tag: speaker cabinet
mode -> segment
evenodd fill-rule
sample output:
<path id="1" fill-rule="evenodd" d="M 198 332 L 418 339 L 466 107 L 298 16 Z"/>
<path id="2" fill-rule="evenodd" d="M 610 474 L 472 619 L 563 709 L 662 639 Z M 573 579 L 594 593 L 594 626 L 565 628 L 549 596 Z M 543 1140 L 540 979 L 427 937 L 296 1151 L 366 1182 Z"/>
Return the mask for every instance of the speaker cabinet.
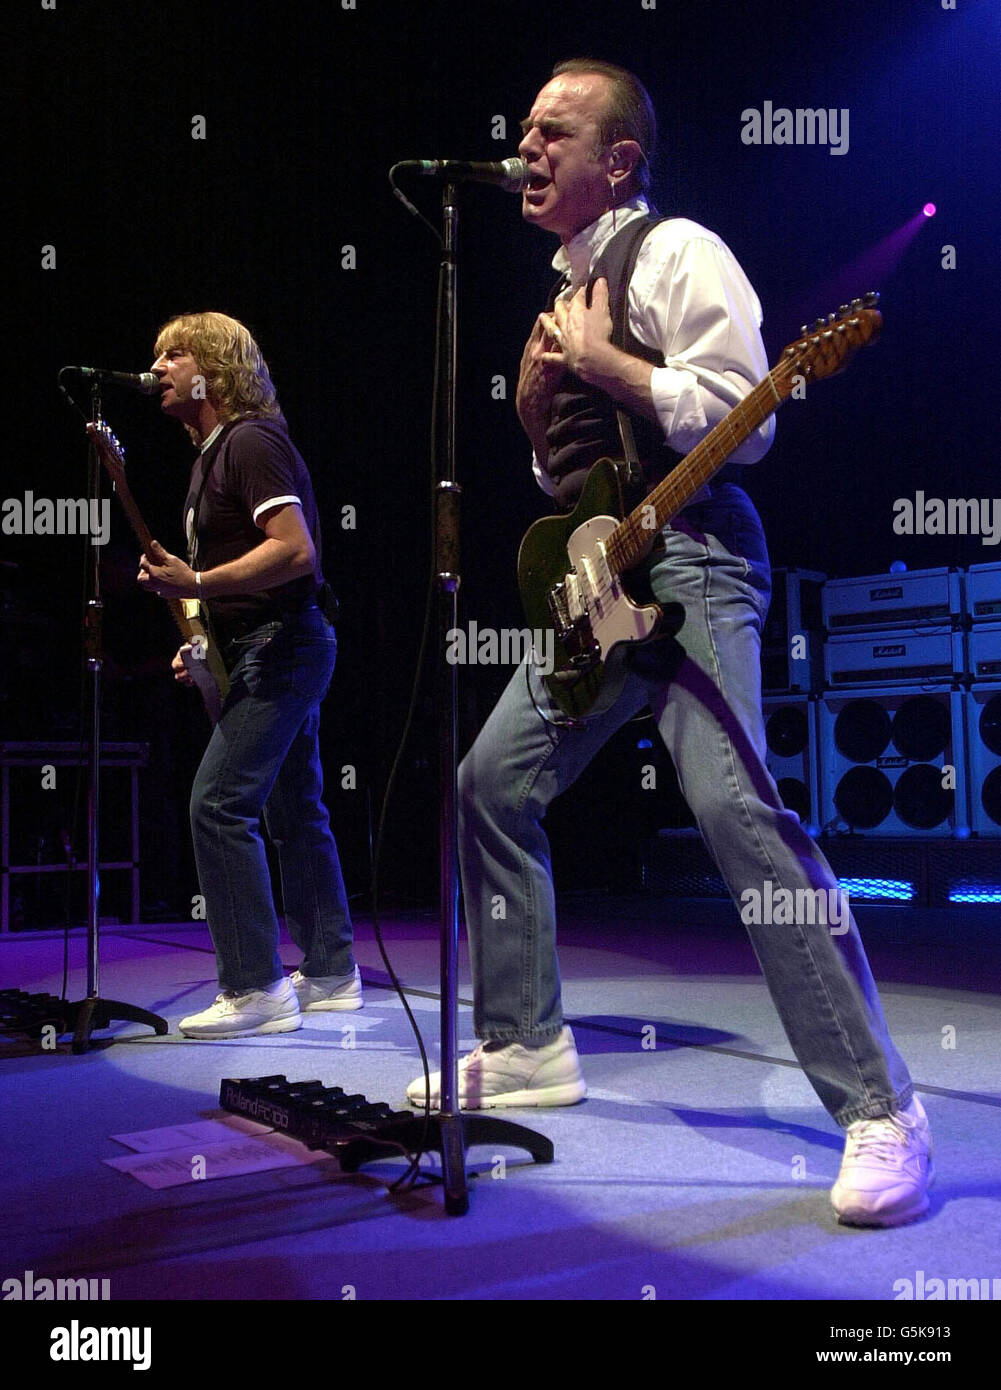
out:
<path id="1" fill-rule="evenodd" d="M 821 770 L 821 822 L 824 829 L 890 837 L 964 837 L 969 835 L 963 700 L 961 692 L 917 687 L 826 693 L 819 702 L 819 759 Z"/>
<path id="2" fill-rule="evenodd" d="M 766 765 L 777 785 L 781 799 L 788 809 L 795 811 L 808 833 L 815 836 L 819 829 L 819 783 L 817 753 L 816 701 L 804 696 L 791 695 L 783 697 L 765 697 L 762 703 L 766 741 Z"/>
<path id="3" fill-rule="evenodd" d="M 972 830 L 977 836 L 1001 838 L 1001 682 L 974 685 L 965 696 L 966 727 L 969 767 L 969 788 Z"/>

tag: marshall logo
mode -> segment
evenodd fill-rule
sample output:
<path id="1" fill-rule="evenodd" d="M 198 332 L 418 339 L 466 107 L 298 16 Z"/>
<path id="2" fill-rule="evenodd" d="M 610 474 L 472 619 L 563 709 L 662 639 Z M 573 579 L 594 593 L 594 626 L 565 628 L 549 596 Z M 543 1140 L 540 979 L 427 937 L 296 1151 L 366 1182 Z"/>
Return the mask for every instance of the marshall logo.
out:
<path id="1" fill-rule="evenodd" d="M 903 590 L 901 586 L 871 589 L 868 594 L 871 601 L 883 601 L 902 598 L 903 594 Z"/>
<path id="2" fill-rule="evenodd" d="M 898 756 L 879 757 L 876 761 L 877 768 L 899 768 L 906 767 L 910 761 L 906 757 Z"/>
<path id="3" fill-rule="evenodd" d="M 875 646 L 872 650 L 874 658 L 887 658 L 897 656 L 905 656 L 907 649 L 905 644 L 896 643 L 898 644 L 886 644 Z"/>

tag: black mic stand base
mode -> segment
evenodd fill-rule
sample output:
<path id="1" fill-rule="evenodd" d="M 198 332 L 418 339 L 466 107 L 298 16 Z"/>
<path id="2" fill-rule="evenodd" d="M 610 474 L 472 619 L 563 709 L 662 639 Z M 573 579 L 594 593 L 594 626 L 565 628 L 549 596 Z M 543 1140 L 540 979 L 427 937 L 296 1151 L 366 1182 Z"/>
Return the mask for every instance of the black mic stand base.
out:
<path id="1" fill-rule="evenodd" d="M 551 1163 L 554 1159 L 554 1147 L 551 1140 L 519 1124 L 507 1120 L 475 1113 L 461 1115 L 432 1113 L 428 1119 L 428 1136 L 421 1148 L 440 1152 L 442 1159 L 442 1178 L 445 1210 L 448 1215 L 466 1215 L 469 1204 L 465 1165 L 465 1149 L 475 1145 L 488 1145 L 494 1150 L 502 1146 L 526 1149 L 536 1163 Z M 411 1131 L 423 1125 L 423 1116 L 417 1112 L 412 1120 L 401 1125 L 379 1128 L 379 1137 L 383 1142 L 360 1136 L 330 1147 L 336 1153 L 342 1172 L 355 1173 L 364 1163 L 386 1158 L 386 1140 L 405 1141 L 414 1137 Z"/>
<path id="2" fill-rule="evenodd" d="M 62 1020 L 64 1033 L 73 1033 L 72 1052 L 76 1055 L 87 1051 L 90 1045 L 92 1030 L 109 1027 L 114 1021 L 129 1021 L 148 1025 L 159 1035 L 166 1035 L 170 1029 L 167 1021 L 157 1015 L 138 1006 L 116 1001 L 104 999 L 94 996 L 76 1002 L 62 1001 Z"/>

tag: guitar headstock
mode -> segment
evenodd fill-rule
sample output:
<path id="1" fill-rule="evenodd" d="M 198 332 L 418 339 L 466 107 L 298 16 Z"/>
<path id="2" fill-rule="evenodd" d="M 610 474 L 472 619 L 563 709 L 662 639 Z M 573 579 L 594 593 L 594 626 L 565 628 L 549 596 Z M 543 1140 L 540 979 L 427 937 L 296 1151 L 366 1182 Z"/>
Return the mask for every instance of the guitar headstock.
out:
<path id="1" fill-rule="evenodd" d="M 125 457 L 124 448 L 106 423 L 102 420 L 97 422 L 87 422 L 86 431 L 95 445 L 108 472 L 117 486 L 124 481 L 125 465 Z"/>
<path id="2" fill-rule="evenodd" d="M 125 457 L 124 448 L 104 420 L 95 422 L 91 421 L 86 424 L 86 431 L 91 438 L 102 452 L 110 454 L 120 466 L 124 467 Z"/>
<path id="3" fill-rule="evenodd" d="M 781 360 L 782 373 L 791 387 L 790 376 L 799 375 L 808 381 L 823 379 L 841 370 L 858 349 L 876 340 L 882 328 L 882 316 L 876 307 L 879 301 L 879 293 L 872 292 L 841 306 L 837 312 L 816 320 L 812 328 L 804 325 L 799 339 L 785 348 Z"/>

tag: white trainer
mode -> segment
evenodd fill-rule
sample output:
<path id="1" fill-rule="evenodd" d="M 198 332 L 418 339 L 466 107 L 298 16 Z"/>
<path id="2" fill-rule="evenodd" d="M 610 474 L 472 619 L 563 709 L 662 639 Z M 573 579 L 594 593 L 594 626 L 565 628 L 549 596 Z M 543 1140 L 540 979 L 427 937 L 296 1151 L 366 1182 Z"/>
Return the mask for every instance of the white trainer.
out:
<path id="1" fill-rule="evenodd" d="M 905 1224 L 924 1214 L 929 1207 L 928 1188 L 933 1180 L 932 1147 L 929 1124 L 920 1100 L 915 1094 L 908 1106 L 895 1115 L 857 1121 L 848 1127 L 846 1147 L 838 1178 L 831 1192 L 831 1201 L 841 1223 L 861 1226 L 890 1227 Z"/>
<path id="2" fill-rule="evenodd" d="M 207 1010 L 183 1018 L 178 1025 L 181 1033 L 188 1037 L 199 1039 L 223 1039 L 262 1034 L 284 1033 L 300 1029 L 302 1021 L 296 993 L 289 980 L 284 977 L 265 989 L 242 992 L 228 991 L 218 994 L 215 1001 Z"/>
<path id="3" fill-rule="evenodd" d="M 290 982 L 298 998 L 301 1012 L 332 1011 L 351 1011 L 363 1008 L 362 982 L 357 964 L 351 974 L 340 976 L 306 977 L 297 969 L 290 977 Z"/>
<path id="4" fill-rule="evenodd" d="M 540 1047 L 530 1047 L 520 1043 L 482 1043 L 458 1063 L 458 1096 L 460 1109 L 487 1109 L 505 1107 L 539 1107 L 572 1105 L 585 1098 L 586 1090 L 571 1028 L 564 1026 L 555 1039 Z M 425 1104 L 425 1084 L 423 1074 L 407 1087 L 407 1099 L 414 1106 L 423 1108 Z M 440 1072 L 430 1074 L 431 1108 L 440 1109 Z"/>

